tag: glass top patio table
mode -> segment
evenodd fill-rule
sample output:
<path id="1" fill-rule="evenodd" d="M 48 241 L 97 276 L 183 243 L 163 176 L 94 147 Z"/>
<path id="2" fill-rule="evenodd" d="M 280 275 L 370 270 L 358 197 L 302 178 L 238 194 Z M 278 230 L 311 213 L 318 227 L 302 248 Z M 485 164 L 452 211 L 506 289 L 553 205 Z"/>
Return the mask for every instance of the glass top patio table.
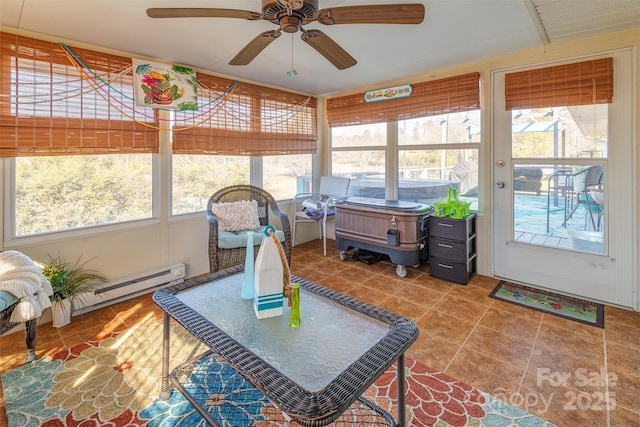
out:
<path id="1" fill-rule="evenodd" d="M 253 310 L 253 301 L 240 298 L 243 276 L 241 266 L 195 279 L 157 291 L 153 299 L 165 312 L 165 336 L 168 344 L 168 315 L 173 318 L 234 368 L 284 412 L 304 425 L 324 425 L 333 421 L 347 408 L 397 359 L 399 388 L 404 390 L 403 353 L 418 337 L 418 330 L 414 322 L 406 318 L 296 277 L 292 276 L 291 281 L 301 284 L 300 300 L 301 328 L 289 328 L 289 309 L 285 303 L 284 315 L 258 320 Z M 399 424 L 404 424 L 404 396 L 399 396 Z M 168 361 L 163 359 L 163 390 L 167 390 Z"/>

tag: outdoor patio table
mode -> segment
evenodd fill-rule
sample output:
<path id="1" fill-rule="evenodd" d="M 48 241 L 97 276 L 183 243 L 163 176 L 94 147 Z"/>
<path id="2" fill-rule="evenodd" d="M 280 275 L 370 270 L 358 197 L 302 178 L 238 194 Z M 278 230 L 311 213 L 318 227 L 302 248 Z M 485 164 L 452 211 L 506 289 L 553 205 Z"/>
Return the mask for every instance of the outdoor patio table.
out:
<path id="1" fill-rule="evenodd" d="M 292 281 L 300 284 L 301 328 L 289 328 L 289 309 L 285 306 L 284 315 L 265 319 L 257 319 L 253 307 L 253 300 L 241 299 L 241 291 L 243 279 L 242 267 L 238 266 L 194 279 L 156 291 L 152 299 L 164 310 L 162 398 L 169 398 L 169 380 L 183 394 L 210 424 L 218 425 L 204 406 L 190 395 L 181 384 L 179 372 L 182 366 L 169 373 L 170 344 L 169 339 L 170 317 L 174 319 L 204 344 L 213 352 L 247 380 L 290 418 L 304 426 L 321 426 L 333 422 L 357 400 L 393 421 L 389 414 L 362 397 L 365 390 L 396 361 L 398 386 L 398 425 L 405 426 L 404 383 L 404 351 L 417 339 L 418 330 L 414 322 L 399 315 L 293 276 Z"/>

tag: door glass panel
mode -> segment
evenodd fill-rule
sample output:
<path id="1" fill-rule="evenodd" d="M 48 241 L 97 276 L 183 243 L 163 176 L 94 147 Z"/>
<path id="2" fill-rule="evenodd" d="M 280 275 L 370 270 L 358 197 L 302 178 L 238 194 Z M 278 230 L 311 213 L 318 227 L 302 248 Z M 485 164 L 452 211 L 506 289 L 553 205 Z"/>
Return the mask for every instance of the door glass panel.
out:
<path id="1" fill-rule="evenodd" d="M 606 215 L 605 202 L 604 169 L 603 165 L 519 165 L 513 168 L 513 209 L 514 241 L 604 255 L 604 236 Z"/>
<path id="2" fill-rule="evenodd" d="M 606 106 L 569 107 L 514 111 L 512 115 L 512 145 L 513 239 L 517 242 L 602 255 L 606 253 L 605 237 L 606 227 L 605 178 L 606 174 L 607 136 Z M 547 159 L 543 164 L 533 159 Z"/>
<path id="3" fill-rule="evenodd" d="M 608 113 L 607 104 L 594 105 L 516 110 L 512 111 L 512 155 L 513 159 L 532 158 L 607 158 Z"/>

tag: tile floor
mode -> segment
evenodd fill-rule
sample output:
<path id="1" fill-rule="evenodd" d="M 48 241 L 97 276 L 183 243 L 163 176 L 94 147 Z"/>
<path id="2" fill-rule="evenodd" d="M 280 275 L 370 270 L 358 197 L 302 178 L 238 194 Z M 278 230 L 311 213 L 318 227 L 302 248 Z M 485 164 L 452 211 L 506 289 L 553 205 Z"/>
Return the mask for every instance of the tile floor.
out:
<path id="1" fill-rule="evenodd" d="M 335 246 L 328 242 L 328 257 L 322 257 L 322 242 L 318 240 L 295 246 L 292 257 L 292 273 L 298 276 L 399 313 L 417 321 L 421 335 L 407 352 L 408 356 L 561 426 L 640 426 L 640 313 L 609 307 L 605 307 L 605 330 L 494 300 L 488 297 L 498 280 L 476 275 L 467 286 L 456 285 L 428 276 L 428 267 L 409 268 L 406 278 L 397 277 L 393 264 L 384 262 L 368 265 L 351 259 L 341 260 Z M 74 318 L 70 325 L 55 330 L 49 323 L 38 326 L 37 350 L 39 358 L 80 343 L 133 325 L 147 317 L 161 318 L 161 312 L 153 302 L 150 294 Z M 0 373 L 24 363 L 24 334 L 16 333 L 0 338 Z M 7 425 L 3 399 L 0 394 L 0 427 Z"/>

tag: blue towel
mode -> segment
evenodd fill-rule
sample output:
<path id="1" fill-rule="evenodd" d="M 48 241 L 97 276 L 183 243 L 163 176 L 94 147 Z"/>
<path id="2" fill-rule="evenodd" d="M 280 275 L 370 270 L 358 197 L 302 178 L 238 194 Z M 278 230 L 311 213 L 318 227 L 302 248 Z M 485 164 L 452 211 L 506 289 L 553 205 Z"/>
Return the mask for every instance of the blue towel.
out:
<path id="1" fill-rule="evenodd" d="M 303 212 L 311 219 L 317 221 L 322 221 L 324 215 L 323 211 L 314 209 L 310 209 L 305 207 L 304 209 L 303 207 Z"/>

